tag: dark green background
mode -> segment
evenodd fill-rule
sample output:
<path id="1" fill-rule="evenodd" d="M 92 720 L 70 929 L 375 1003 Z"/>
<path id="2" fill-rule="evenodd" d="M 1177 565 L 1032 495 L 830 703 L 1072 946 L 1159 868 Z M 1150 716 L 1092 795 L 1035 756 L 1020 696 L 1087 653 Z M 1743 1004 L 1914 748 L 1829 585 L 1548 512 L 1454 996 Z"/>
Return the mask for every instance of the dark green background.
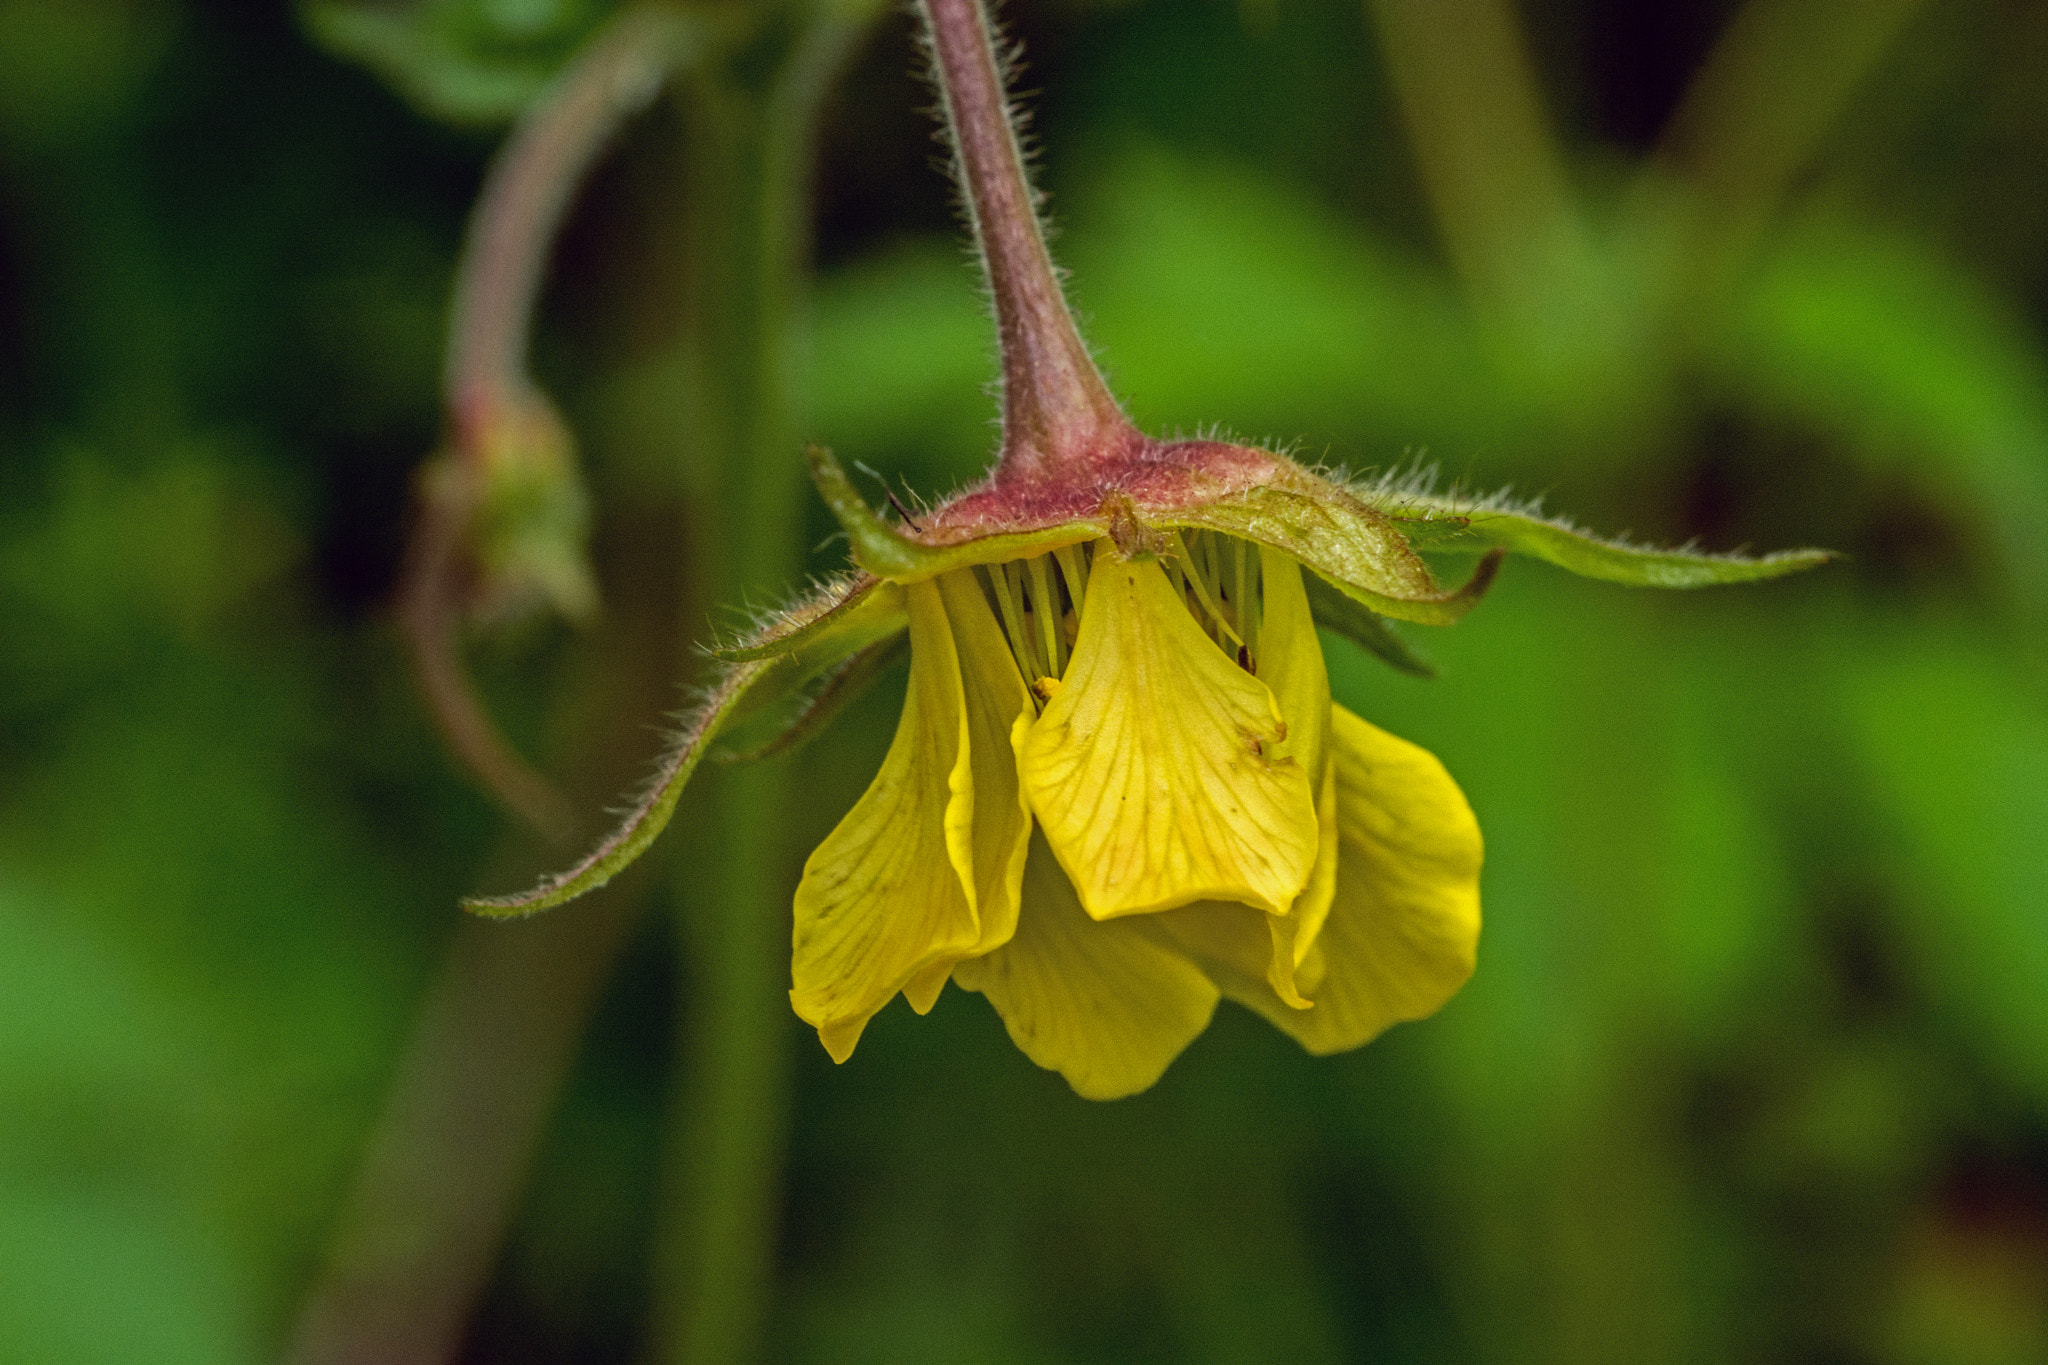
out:
<path id="1" fill-rule="evenodd" d="M 783 1361 L 1772 1361 L 2003 1365 L 2048 1357 L 2048 8 L 1942 0 L 1918 8 L 1794 181 L 1736 282 L 1690 312 L 1647 304 L 1636 207 L 1657 133 L 1733 7 L 1531 0 L 1522 11 L 1593 246 L 1596 331 L 1491 332 L 1447 268 L 1366 15 L 1339 0 L 1013 0 L 1063 264 L 1113 385 L 1148 431 L 1224 428 L 1361 470 L 1425 457 L 1480 489 L 1511 482 L 1601 529 L 1722 548 L 1827 544 L 1847 562 L 1759 588 L 1653 596 L 1519 562 L 1456 629 L 1406 632 L 1443 676 L 1416 682 L 1330 641 L 1338 699 L 1440 755 L 1469 795 L 1489 842 L 1479 973 L 1438 1018 L 1320 1062 L 1230 1005 L 1149 1095 L 1093 1106 L 1013 1050 L 984 1001 L 950 990 L 927 1020 L 892 1005 L 839 1069 L 791 1017 L 794 1082 L 767 1353 Z M 241 1362 L 274 1355 L 317 1260 L 460 896 L 540 866 L 438 748 L 387 621 L 414 468 L 439 440 L 438 363 L 452 266 L 495 127 L 444 122 L 312 38 L 301 16 L 202 0 L 0 2 L 0 1358 L 39 1362 Z M 903 15 L 877 26 L 825 113 L 804 433 L 933 495 L 975 475 L 990 450 L 992 339 L 938 173 Z M 655 914 L 607 992 L 466 1351 L 474 1362 L 630 1360 L 640 1335 L 671 1019 L 690 1008 Z M 583 438 L 607 599 L 631 600 L 657 440 L 676 161 L 689 121 L 657 106 L 597 171 L 562 238 L 536 365 Z M 484 687 L 518 743 L 554 770 L 578 709 L 610 705 L 603 640 L 541 622 L 475 647 Z M 800 757 L 796 839 L 822 835 L 872 774 L 893 724 L 897 679 Z M 512 99 L 572 47 L 594 8 L 469 4 Z M 644 771 L 691 662 L 675 638 L 677 690 L 628 718 Z M 714 859 L 680 822 L 663 841 L 670 860 Z"/>

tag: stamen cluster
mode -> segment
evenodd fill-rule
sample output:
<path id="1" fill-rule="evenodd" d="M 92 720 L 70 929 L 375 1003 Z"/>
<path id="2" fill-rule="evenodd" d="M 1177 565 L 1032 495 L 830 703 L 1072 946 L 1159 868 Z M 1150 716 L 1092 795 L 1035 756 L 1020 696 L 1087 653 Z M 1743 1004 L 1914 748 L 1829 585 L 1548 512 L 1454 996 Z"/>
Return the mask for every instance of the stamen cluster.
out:
<path id="1" fill-rule="evenodd" d="M 985 597 L 1001 624 L 1011 652 L 1040 712 L 1058 691 L 1078 637 L 1094 548 L 1089 544 L 1062 547 L 1042 555 L 975 568 Z M 1164 570 L 1201 631 L 1245 672 L 1257 677 L 1261 618 L 1262 568 L 1258 550 L 1240 538 L 1197 530 L 1169 532 L 1170 554 L 1161 559 Z"/>

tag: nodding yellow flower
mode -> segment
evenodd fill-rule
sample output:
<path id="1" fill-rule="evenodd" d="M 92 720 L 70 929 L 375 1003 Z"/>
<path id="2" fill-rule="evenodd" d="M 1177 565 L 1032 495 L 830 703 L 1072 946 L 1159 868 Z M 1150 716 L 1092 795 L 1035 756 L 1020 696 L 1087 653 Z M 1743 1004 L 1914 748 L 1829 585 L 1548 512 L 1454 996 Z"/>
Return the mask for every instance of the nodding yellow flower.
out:
<path id="1" fill-rule="evenodd" d="M 987 479 L 913 521 L 887 524 L 858 496 L 828 451 L 812 448 L 812 472 L 859 565 L 718 655 L 728 667 L 622 825 L 579 863 L 522 895 L 465 902 L 485 914 L 531 914 L 601 886 L 654 841 L 705 753 L 759 754 L 800 741 L 889 665 L 907 634 L 912 663 L 902 718 L 874 784 L 807 861 L 795 900 L 792 1003 L 838 1061 L 851 1055 L 868 1020 L 899 992 L 925 1013 L 949 980 L 989 998 L 1021 1050 L 1086 1096 L 1108 1098 L 1145 1090 L 1230 996 L 1321 1055 L 1359 1046 L 1395 1022 L 1433 1013 L 1471 974 L 1479 925 L 1480 833 L 1462 794 L 1434 757 L 1332 703 L 1317 626 L 1344 634 L 1403 671 L 1427 673 L 1382 618 L 1448 626 L 1481 597 L 1505 552 L 1526 553 L 1595 579 L 1669 588 L 1761 580 L 1824 563 L 1824 551 L 1790 551 L 1753 559 L 1598 540 L 1526 503 L 1436 495 L 1424 473 L 1346 484 L 1257 447 L 1144 437 L 1112 398 L 1073 325 L 1036 220 L 981 0 L 919 0 L 1002 346 L 1003 439 Z M 1421 551 L 1484 554 L 1465 586 L 1443 590 Z"/>
<path id="2" fill-rule="evenodd" d="M 1333 705 L 1300 566 L 1280 552 L 1199 530 L 1176 537 L 1168 555 L 1123 557 L 1108 538 L 1006 563 L 955 569 L 906 587 L 912 675 L 896 737 L 870 790 L 808 860 L 796 898 L 793 1004 L 838 1061 L 848 1058 L 869 1018 L 899 992 L 925 1013 L 949 978 L 988 997 L 1021 1050 L 1086 1096 L 1105 1099 L 1144 1090 L 1206 1025 L 1223 994 L 1254 1008 L 1318 1054 L 1357 1047 L 1394 1022 L 1432 1013 L 1471 973 L 1479 926 L 1480 831 L 1460 792 L 1433 757 Z"/>

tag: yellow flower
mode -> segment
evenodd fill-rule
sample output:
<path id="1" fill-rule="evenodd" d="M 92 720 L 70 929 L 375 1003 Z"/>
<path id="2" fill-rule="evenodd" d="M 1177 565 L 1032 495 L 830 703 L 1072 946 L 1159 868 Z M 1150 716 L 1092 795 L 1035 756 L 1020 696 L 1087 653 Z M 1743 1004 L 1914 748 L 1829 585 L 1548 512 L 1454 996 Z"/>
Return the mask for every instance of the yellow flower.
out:
<path id="1" fill-rule="evenodd" d="M 912 677 L 896 736 L 873 786 L 810 858 L 797 894 L 792 1002 L 838 1061 L 849 1057 L 868 1019 L 900 990 L 922 1014 L 949 979 L 990 999 L 1021 1050 L 1086 1096 L 1105 1099 L 1144 1090 L 1207 1024 L 1222 994 L 1251 1006 L 1319 1054 L 1357 1047 L 1394 1022 L 1433 1013 L 1470 975 L 1478 931 L 1479 830 L 1461 794 L 1434 758 L 1334 706 L 1299 565 L 1279 552 L 1211 532 L 1187 532 L 1166 556 L 1123 556 L 1108 538 L 1006 563 L 954 569 L 906 586 Z"/>
<path id="2" fill-rule="evenodd" d="M 829 583 L 720 656 L 729 665 L 624 823 L 580 862 L 522 895 L 466 901 L 484 914 L 525 914 L 560 904 L 606 882 L 654 841 L 706 752 L 741 758 L 801 741 L 889 665 L 908 637 L 912 672 L 899 726 L 874 784 L 807 861 L 795 901 L 792 1003 L 838 1061 L 850 1056 L 868 1020 L 899 992 L 925 1013 L 950 979 L 989 998 L 1022 1051 L 1092 1098 L 1134 1094 L 1153 1083 L 1228 995 L 1321 1055 L 1360 1046 L 1393 1023 L 1433 1013 L 1471 974 L 1478 930 L 1479 829 L 1460 791 L 1433 756 L 1332 704 L 1317 626 L 1345 635 L 1405 671 L 1424 671 L 1383 619 L 1449 625 L 1480 598 L 1507 550 L 1610 581 L 1681 588 L 1770 578 L 1824 561 L 1812 550 L 1748 559 L 1603 542 L 1521 505 L 1441 498 L 1411 479 L 1342 485 L 1270 452 L 1213 442 L 1160 442 L 1133 435 L 1067 479 L 995 479 L 932 510 L 907 535 L 862 502 L 828 452 L 812 449 L 812 470 L 862 569 Z M 1442 589 L 1417 549 L 1484 553 L 1463 587 Z"/>
<path id="3" fill-rule="evenodd" d="M 1003 437 L 987 479 L 900 529 L 876 516 L 825 450 L 812 448 L 812 471 L 859 565 L 718 655 L 728 666 L 620 827 L 578 863 L 521 895 L 466 901 L 483 914 L 532 914 L 606 883 L 659 835 L 696 766 L 715 743 L 737 758 L 798 743 L 890 664 L 907 633 L 913 665 L 901 721 L 876 781 L 808 861 L 796 896 L 792 1003 L 838 1061 L 850 1056 L 867 1021 L 899 992 L 924 1013 L 950 979 L 989 998 L 1021 1049 L 1090 1097 L 1124 1096 L 1150 1086 L 1229 995 L 1319 1053 L 1342 1051 L 1439 1007 L 1471 973 L 1478 929 L 1479 830 L 1462 795 L 1435 758 L 1332 704 L 1316 626 L 1337 630 L 1405 671 L 1424 671 L 1382 619 L 1448 626 L 1479 600 L 1505 552 L 1525 553 L 1595 579 L 1668 588 L 1761 580 L 1825 562 L 1818 550 L 1748 559 L 1598 540 L 1526 503 L 1438 496 L 1420 476 L 1347 485 L 1256 447 L 1146 438 L 1125 418 L 1080 341 L 1043 242 L 980 0 L 920 0 L 1003 351 Z M 1462 588 L 1441 589 L 1422 551 L 1483 554 Z"/>

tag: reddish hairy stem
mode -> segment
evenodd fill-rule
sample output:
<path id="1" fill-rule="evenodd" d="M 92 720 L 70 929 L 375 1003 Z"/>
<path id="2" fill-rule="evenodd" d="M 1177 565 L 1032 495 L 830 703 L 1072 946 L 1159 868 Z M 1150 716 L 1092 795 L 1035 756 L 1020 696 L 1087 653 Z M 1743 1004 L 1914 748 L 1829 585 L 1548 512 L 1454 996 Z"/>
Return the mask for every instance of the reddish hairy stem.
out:
<path id="1" fill-rule="evenodd" d="M 976 239 L 985 267 L 999 327 L 1004 403 L 1002 444 L 994 479 L 999 484 L 1036 481 L 1137 437 L 1087 353 L 1061 290 L 1036 211 L 1037 196 L 1028 182 L 982 0 L 922 0 L 945 111 Z"/>

